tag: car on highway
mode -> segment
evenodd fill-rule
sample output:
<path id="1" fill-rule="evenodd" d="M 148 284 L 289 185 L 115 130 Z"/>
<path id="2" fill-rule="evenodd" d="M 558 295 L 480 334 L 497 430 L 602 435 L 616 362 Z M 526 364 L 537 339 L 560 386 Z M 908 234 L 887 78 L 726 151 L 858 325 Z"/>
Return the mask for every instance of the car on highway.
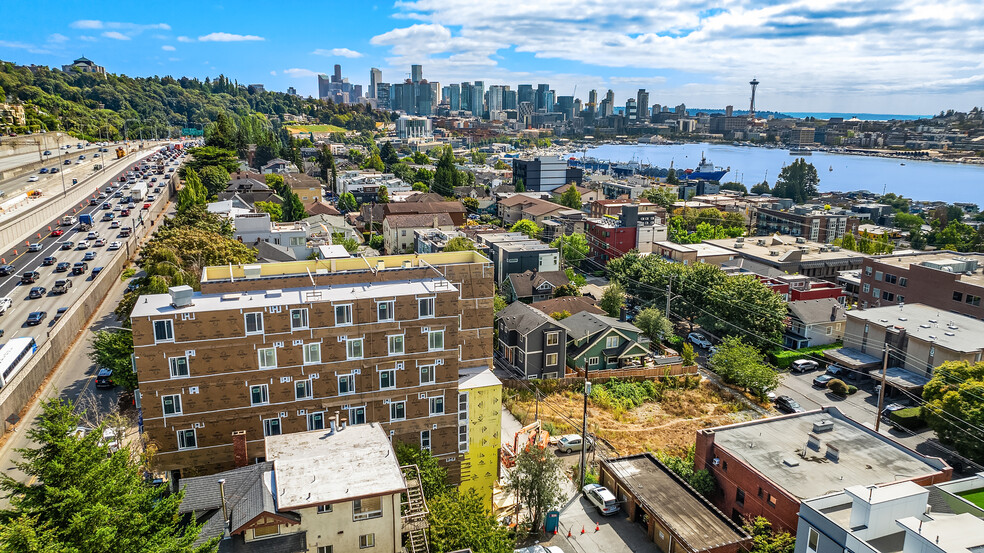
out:
<path id="1" fill-rule="evenodd" d="M 822 388 L 826 388 L 828 384 L 831 380 L 835 380 L 833 376 L 826 374 L 821 375 L 813 379 L 812 383 L 814 387 Z"/>
<path id="2" fill-rule="evenodd" d="M 39 174 L 47 174 L 49 173 L 49 169 L 47 168 L 42 168 L 39 170 Z"/>
<path id="3" fill-rule="evenodd" d="M 59 228 L 57 228 L 52 231 L 51 235 L 54 237 L 58 237 L 63 235 L 65 231 Z"/>
<path id="4" fill-rule="evenodd" d="M 75 243 L 71 241 L 61 242 L 61 250 L 71 250 L 75 247 Z"/>
<path id="5" fill-rule="evenodd" d="M 91 241 L 96 239 L 100 236 L 99 235 L 98 231 L 91 231 L 87 233 L 86 239 Z"/>
<path id="6" fill-rule="evenodd" d="M 610 490 L 599 484 L 587 484 L 582 490 L 586 498 L 597 507 L 602 515 L 611 515 L 619 512 L 619 506 L 617 500 Z"/>
<path id="7" fill-rule="evenodd" d="M 93 246 L 96 247 L 100 247 L 105 246 L 107 242 L 106 239 L 102 238 L 98 238 L 93 242 Z"/>
<path id="8" fill-rule="evenodd" d="M 47 314 L 45 311 L 39 311 L 35 312 L 31 312 L 28 316 L 26 324 L 30 326 L 35 326 L 39 324 L 46 318 Z"/>
<path id="9" fill-rule="evenodd" d="M 151 202 L 155 200 L 156 199 L 155 195 L 151 194 L 148 194 L 146 199 Z"/>
<path id="10" fill-rule="evenodd" d="M 112 229 L 116 229 L 120 227 L 120 222 L 115 220 L 111 222 L 110 227 Z"/>
<path id="11" fill-rule="evenodd" d="M 112 208 L 112 204 L 108 202 L 104 202 L 101 208 L 104 210 L 111 210 Z"/>
<path id="12" fill-rule="evenodd" d="M 114 219 L 115 215 L 111 212 L 105 212 L 102 219 L 104 221 L 110 221 Z"/>
<path id="13" fill-rule="evenodd" d="M 81 161 L 86 159 L 86 157 L 83 153 L 82 155 L 79 155 L 78 159 Z"/>
<path id="14" fill-rule="evenodd" d="M 114 388 L 116 385 L 112 378 L 113 372 L 110 368 L 100 368 L 96 375 L 95 384 L 96 388 Z"/>
<path id="15" fill-rule="evenodd" d="M 39 177 L 36 175 L 32 175 L 27 179 L 29 183 L 30 182 L 35 182 L 39 181 Z"/>
<path id="16" fill-rule="evenodd" d="M 97 266 L 92 269 L 91 274 L 93 279 L 105 268 L 102 266 Z"/>
<path id="17" fill-rule="evenodd" d="M 99 203 L 98 199 L 94 198 L 90 198 L 89 203 L 90 206 L 94 206 L 99 205 Z"/>
<path id="18" fill-rule="evenodd" d="M 64 272 L 68 271 L 71 267 L 71 263 L 67 262 L 59 262 L 56 266 L 54 270 L 54 272 Z"/>
<path id="19" fill-rule="evenodd" d="M 121 211 L 123 208 L 123 206 L 118 204 L 113 207 L 113 211 Z"/>
<path id="20" fill-rule="evenodd" d="M 786 395 L 780 395 L 772 402 L 777 410 L 784 413 L 797 413 L 806 411 L 794 399 Z"/>
<path id="21" fill-rule="evenodd" d="M 90 261 L 95 259 L 96 257 L 96 252 L 90 251 L 88 253 L 87 251 L 83 257 L 83 261 Z"/>
<path id="22" fill-rule="evenodd" d="M 45 150 L 42 154 L 46 156 L 51 155 L 51 151 L 47 150 Z"/>
<path id="23" fill-rule="evenodd" d="M 51 174 L 55 174 L 60 172 L 60 170 L 58 167 L 54 167 L 49 170 L 50 175 Z"/>
<path id="24" fill-rule="evenodd" d="M 30 243 L 28 249 L 29 252 L 38 252 L 42 250 L 42 244 L 38 243 Z"/>
<path id="25" fill-rule="evenodd" d="M 8 309 L 12 307 L 13 300 L 9 297 L 2 297 L 0 300 L 0 315 L 5 314 Z"/>
<path id="26" fill-rule="evenodd" d="M 46 256 L 42 261 L 42 266 L 49 266 L 53 265 L 57 262 L 57 258 L 53 256 Z"/>
<path id="27" fill-rule="evenodd" d="M 16 267 L 12 265 L 8 264 L 3 264 L 5 265 L 0 265 L 0 276 L 8 276 L 12 274 L 16 271 Z"/>
<path id="28" fill-rule="evenodd" d="M 149 210 L 151 205 L 150 203 L 144 203 L 142 209 L 145 210 Z"/>
<path id="29" fill-rule="evenodd" d="M 28 295 L 28 299 L 38 299 L 42 297 L 47 293 L 47 289 L 41 286 L 37 286 L 31 288 Z"/>
<path id="30" fill-rule="evenodd" d="M 808 359 L 800 359 L 793 361 L 789 370 L 794 373 L 802 373 L 815 370 L 819 368 L 819 364 L 817 361 Z"/>
<path id="31" fill-rule="evenodd" d="M 121 248 L 122 244 L 120 241 L 112 241 L 107 248 L 108 251 L 117 250 Z"/>
<path id="32" fill-rule="evenodd" d="M 711 342 L 703 335 L 699 333 L 695 332 L 689 333 L 687 338 L 691 343 L 695 345 L 706 349 L 712 346 Z"/>
<path id="33" fill-rule="evenodd" d="M 72 275 L 81 275 L 85 273 L 88 269 L 87 263 L 83 262 L 76 262 L 72 268 Z"/>
<path id="34" fill-rule="evenodd" d="M 60 279 L 55 281 L 51 291 L 52 294 L 62 294 L 67 293 L 73 284 L 71 280 L 65 279 Z"/>
<path id="35" fill-rule="evenodd" d="M 93 158 L 97 158 L 101 156 L 100 155 L 99 153 L 95 153 L 94 155 L 93 153 Z"/>
<path id="36" fill-rule="evenodd" d="M 80 240 L 77 245 L 77 249 L 79 250 L 83 250 L 88 248 L 90 244 L 87 240 Z"/>
<path id="37" fill-rule="evenodd" d="M 59 308 L 58 308 L 55 315 L 52 320 L 52 323 L 56 322 L 67 312 L 69 308 L 67 307 L 61 307 Z"/>
<path id="38" fill-rule="evenodd" d="M 40 278 L 40 272 L 36 271 L 28 271 L 22 274 L 21 281 L 20 279 L 21 284 L 33 284 L 36 280 Z"/>
<path id="39" fill-rule="evenodd" d="M 120 213 L 121 218 L 122 217 L 126 217 L 130 215 L 130 209 L 126 208 L 123 208 Z"/>
<path id="40" fill-rule="evenodd" d="M 71 165 L 72 163 L 72 161 L 70 159 L 66 159 L 63 164 L 64 165 Z"/>

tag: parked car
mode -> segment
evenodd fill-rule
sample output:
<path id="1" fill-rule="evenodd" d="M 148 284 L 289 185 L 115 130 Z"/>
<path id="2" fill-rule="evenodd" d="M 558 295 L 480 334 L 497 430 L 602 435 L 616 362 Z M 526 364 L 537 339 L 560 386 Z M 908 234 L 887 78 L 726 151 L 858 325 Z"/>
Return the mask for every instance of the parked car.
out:
<path id="1" fill-rule="evenodd" d="M 833 376 L 826 374 L 822 374 L 824 375 L 820 375 L 813 379 L 813 386 L 820 388 L 826 388 L 828 384 L 831 380 L 835 380 Z"/>
<path id="2" fill-rule="evenodd" d="M 584 445 L 584 441 L 580 435 L 570 434 L 561 437 L 558 441 L 558 449 L 563 452 L 568 453 L 575 451 L 580 451 Z M 589 436 L 587 443 L 587 450 L 589 451 L 593 448 L 593 444 Z"/>
<path id="3" fill-rule="evenodd" d="M 817 361 L 808 359 L 799 359 L 792 362 L 790 369 L 793 373 L 802 373 L 811 371 L 815 370 L 819 368 L 819 364 Z"/>
<path id="4" fill-rule="evenodd" d="M 113 372 L 110 368 L 100 368 L 95 379 L 95 386 L 98 388 L 114 388 L 116 385 L 112 378 Z"/>
<path id="5" fill-rule="evenodd" d="M 32 287 L 28 295 L 28 299 L 38 299 L 43 297 L 47 292 L 47 288 L 40 286 L 35 286 L 37 287 Z"/>
<path id="6" fill-rule="evenodd" d="M 712 344 L 706 337 L 699 333 L 695 332 L 688 333 L 688 341 L 697 346 L 704 348 L 710 348 Z"/>
<path id="7" fill-rule="evenodd" d="M 774 403 L 775 408 L 781 412 L 786 413 L 795 413 L 804 412 L 804 409 L 795 400 L 790 397 L 785 395 L 782 395 L 775 398 Z"/>
<path id="8" fill-rule="evenodd" d="M 848 370 L 845 368 L 838 365 L 831 365 L 826 368 L 825 374 L 838 378 L 842 379 L 847 376 Z"/>
<path id="9" fill-rule="evenodd" d="M 28 316 L 26 323 L 30 326 L 35 326 L 41 323 L 46 317 L 47 313 L 44 311 L 39 311 L 35 312 L 31 312 Z"/>
<path id="10" fill-rule="evenodd" d="M 605 487 L 598 484 L 587 484 L 582 490 L 586 498 L 597 507 L 602 515 L 611 515 L 619 511 L 618 503 L 612 492 Z"/>

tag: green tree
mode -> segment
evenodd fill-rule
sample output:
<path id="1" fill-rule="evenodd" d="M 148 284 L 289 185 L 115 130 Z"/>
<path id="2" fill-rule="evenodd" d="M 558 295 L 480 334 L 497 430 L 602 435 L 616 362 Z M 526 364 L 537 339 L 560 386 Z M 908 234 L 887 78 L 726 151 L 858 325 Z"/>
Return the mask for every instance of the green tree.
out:
<path id="1" fill-rule="evenodd" d="M 567 283 L 569 284 L 562 285 L 555 288 L 553 292 L 553 297 L 560 297 L 571 296 L 576 297 L 581 295 L 580 291 L 578 287 L 572 283 Z"/>
<path id="2" fill-rule="evenodd" d="M 178 191 L 177 206 L 177 213 L 183 213 L 195 206 L 205 206 L 207 202 L 207 193 L 202 182 L 197 173 L 194 169 L 188 169 L 185 174 L 184 181 L 182 189 Z"/>
<path id="3" fill-rule="evenodd" d="M 521 219 L 514 224 L 510 229 L 510 232 L 519 232 L 524 234 L 531 238 L 538 238 L 543 230 L 535 222 L 525 219 Z"/>
<path id="4" fill-rule="evenodd" d="M 910 201 L 902 196 L 894 193 L 887 193 L 879 198 L 878 202 L 890 205 L 898 212 L 908 213 L 910 208 Z"/>
<path id="5" fill-rule="evenodd" d="M 382 251 L 384 244 L 384 237 L 380 234 L 372 234 L 369 241 L 369 247 L 378 251 Z"/>
<path id="6" fill-rule="evenodd" d="M 566 310 L 555 312 L 550 313 L 550 317 L 554 319 L 559 321 L 571 316 L 570 312 Z"/>
<path id="7" fill-rule="evenodd" d="M 532 446 L 518 453 L 515 467 L 507 476 L 504 490 L 515 496 L 519 505 L 524 509 L 531 533 L 538 534 L 547 512 L 558 506 L 563 499 L 560 482 L 562 474 L 562 461 L 551 452 Z"/>
<path id="8" fill-rule="evenodd" d="M 958 453 L 978 463 L 984 463 L 984 414 L 984 404 L 981 400 L 984 395 L 984 361 L 971 364 L 965 361 L 949 361 L 932 370 L 932 378 L 924 387 L 922 398 L 927 402 L 922 408 L 923 417 L 942 442 L 955 448 Z"/>
<path id="9" fill-rule="evenodd" d="M 666 183 L 670 185 L 679 185 L 679 180 L 675 169 L 670 168 L 668 172 L 666 179 Z"/>
<path id="10" fill-rule="evenodd" d="M 344 192 L 339 197 L 337 209 L 343 213 L 352 212 L 359 210 L 359 205 L 353 194 L 349 192 Z"/>
<path id="11" fill-rule="evenodd" d="M 583 206 L 580 193 L 575 186 L 572 182 L 567 189 L 563 192 L 557 202 L 567 207 L 580 210 Z"/>
<path id="12" fill-rule="evenodd" d="M 199 175 L 207 193 L 208 197 L 216 196 L 219 192 L 224 191 L 230 180 L 229 172 L 225 170 L 222 166 L 216 165 L 203 167 L 199 172 Z"/>
<path id="13" fill-rule="evenodd" d="M 776 389 L 780 384 L 779 373 L 767 364 L 763 356 L 758 349 L 751 345 L 744 342 L 740 337 L 725 337 L 717 352 L 710 357 L 709 366 L 727 382 L 747 390 L 763 400 L 767 393 Z"/>
<path id="14" fill-rule="evenodd" d="M 477 249 L 473 241 L 465 236 L 457 236 L 452 238 L 447 242 L 443 251 L 447 252 L 466 251 L 472 251 Z"/>
<path id="15" fill-rule="evenodd" d="M 505 297 L 501 295 L 497 294 L 494 296 L 493 307 L 494 313 L 497 313 L 506 307 L 508 303 Z"/>
<path id="16" fill-rule="evenodd" d="M 422 450 L 417 446 L 397 441 L 395 445 L 396 456 L 400 465 L 416 465 L 420 473 L 421 483 L 425 499 L 429 500 L 445 493 L 449 489 L 446 470 L 440 466 L 440 462 L 428 450 Z"/>
<path id="17" fill-rule="evenodd" d="M 519 193 L 527 191 L 526 190 L 523 178 L 516 178 L 515 181 L 514 186 L 515 192 Z"/>
<path id="18" fill-rule="evenodd" d="M 385 142 L 380 150 L 380 158 L 387 166 L 391 166 L 399 162 L 399 155 L 391 142 Z"/>
<path id="19" fill-rule="evenodd" d="M 818 195 L 819 176 L 815 167 L 811 164 L 806 162 L 804 158 L 799 158 L 789 165 L 783 168 L 780 173 L 772 194 L 778 197 L 793 199 L 795 203 L 804 203 L 809 199 Z"/>
<path id="20" fill-rule="evenodd" d="M 340 245 L 344 247 L 348 253 L 355 253 L 358 249 L 359 243 L 354 238 L 346 237 L 344 233 L 337 232 L 332 234 L 331 239 L 333 245 Z"/>
<path id="21" fill-rule="evenodd" d="M 857 251 L 858 247 L 857 243 L 853 234 L 848 232 L 841 240 L 840 245 L 845 249 L 853 251 Z"/>
<path id="22" fill-rule="evenodd" d="M 0 489 L 8 493 L 11 508 L 3 513 L 4 521 L 17 521 L 14 530 L 19 542 L 29 546 L 19 551 L 109 553 L 133 553 L 149 551 L 203 553 L 217 551 L 218 537 L 194 547 L 202 527 L 192 521 L 185 524 L 177 512 L 185 492 L 169 493 L 166 485 L 153 486 L 146 483 L 139 458 L 126 447 L 111 451 L 103 436 L 105 422 L 89 432 L 78 432 L 84 421 L 70 402 L 53 398 L 43 401 L 41 414 L 27 435 L 38 447 L 17 450 L 23 459 L 14 463 L 29 484 L 4 474 L 0 475 Z M 5 522 L 2 529 L 7 546 L 13 545 L 6 538 L 10 529 Z"/>
<path id="23" fill-rule="evenodd" d="M 476 150 L 472 150 L 471 154 L 471 159 L 473 163 L 481 165 L 486 163 L 487 158 L 487 154 L 483 152 Z"/>
<path id="24" fill-rule="evenodd" d="M 670 320 L 664 316 L 660 310 L 654 307 L 647 307 L 639 312 L 633 320 L 633 324 L 641 330 L 644 335 L 654 342 L 658 342 L 673 334 L 673 326 Z"/>
<path id="25" fill-rule="evenodd" d="M 577 267 L 586 259 L 590 249 L 585 234 L 572 234 L 559 237 L 550 243 L 551 246 L 560 250 L 564 260 L 568 264 Z"/>
<path id="26" fill-rule="evenodd" d="M 652 203 L 660 206 L 670 211 L 673 207 L 673 204 L 678 201 L 678 195 L 668 187 L 658 186 L 645 189 L 642 194 L 645 199 Z"/>
<path id="27" fill-rule="evenodd" d="M 192 155 L 192 159 L 185 164 L 182 169 L 191 169 L 198 171 L 207 166 L 218 166 L 223 168 L 230 173 L 239 169 L 239 162 L 235 152 L 231 150 L 223 149 L 211 146 L 205 146 L 203 147 L 189 149 L 188 152 Z"/>
<path id="28" fill-rule="evenodd" d="M 422 182 L 415 182 L 412 186 L 412 190 L 414 191 L 426 193 L 429 192 L 429 187 L 426 183 Z"/>
<path id="29" fill-rule="evenodd" d="M 136 375 L 132 370 L 131 357 L 134 353 L 132 332 L 120 330 L 121 331 L 97 331 L 92 340 L 91 349 L 88 354 L 91 360 L 99 366 L 113 370 L 113 381 L 129 391 L 136 389 L 138 385 Z"/>
<path id="30" fill-rule="evenodd" d="M 455 161 L 453 151 L 450 146 L 446 146 L 437 164 L 434 175 L 433 182 L 433 191 L 443 196 L 448 197 L 453 196 L 455 187 L 460 186 L 460 176 L 455 166 Z"/>
<path id="31" fill-rule="evenodd" d="M 686 451 L 685 455 L 682 457 L 662 451 L 655 453 L 656 457 L 673 472 L 685 480 L 699 493 L 705 497 L 710 498 L 714 495 L 717 489 L 717 482 L 713 475 L 706 469 L 695 470 L 695 446 L 691 445 Z"/>
<path id="32" fill-rule="evenodd" d="M 497 170 L 501 171 L 510 169 L 510 166 L 507 164 L 501 159 L 497 159 L 494 165 L 494 169 Z"/>
<path id="33" fill-rule="evenodd" d="M 696 364 L 697 356 L 694 350 L 693 345 L 689 342 L 685 342 L 681 349 L 680 354 L 682 361 L 683 366 L 688 367 L 694 366 Z"/>
<path id="34" fill-rule="evenodd" d="M 747 188 L 743 184 L 736 182 L 725 182 L 727 183 L 722 183 L 720 189 L 723 190 L 728 190 L 738 192 L 742 194 L 747 194 L 748 192 Z"/>
<path id="35" fill-rule="evenodd" d="M 699 318 L 702 325 L 722 335 L 746 333 L 761 347 L 768 347 L 773 343 L 780 342 L 785 329 L 788 312 L 787 304 L 780 295 L 751 275 L 736 275 L 725 278 L 708 290 Z M 688 281 L 686 286 L 693 284 Z"/>
<path id="36" fill-rule="evenodd" d="M 423 152 L 417 151 L 412 154 L 411 158 L 411 162 L 416 165 L 429 165 L 433 161 Z"/>
<path id="37" fill-rule="evenodd" d="M 281 206 L 273 202 L 261 201 L 257 201 L 253 204 L 257 211 L 262 212 L 269 213 L 272 221 L 279 222 L 283 221 L 283 211 Z"/>
<path id="38" fill-rule="evenodd" d="M 750 189 L 750 193 L 759 195 L 764 194 L 771 194 L 771 189 L 767 181 L 764 180 L 760 183 L 755 185 Z"/>
<path id="39" fill-rule="evenodd" d="M 282 196 L 283 200 L 282 209 L 282 221 L 289 222 L 298 221 L 307 217 L 306 211 L 302 202 L 297 194 L 287 186 L 284 186 Z"/>
<path id="40" fill-rule="evenodd" d="M 619 317 L 621 309 L 625 302 L 626 295 L 624 287 L 620 284 L 616 282 L 609 285 L 603 293 L 599 301 L 599 307 L 611 317 Z"/>
<path id="41" fill-rule="evenodd" d="M 462 198 L 461 202 L 467 209 L 471 213 L 476 213 L 478 210 L 480 205 L 478 199 L 467 196 Z"/>
<path id="42" fill-rule="evenodd" d="M 374 153 L 364 161 L 361 165 L 362 169 L 372 169 L 379 172 L 385 172 L 385 165 L 379 154 Z"/>
<path id="43" fill-rule="evenodd" d="M 427 533 L 432 552 L 439 553 L 468 549 L 476 553 L 512 553 L 515 541 L 510 537 L 508 528 L 500 524 L 493 515 L 489 514 L 482 498 L 473 490 L 461 491 L 457 489 L 453 489 L 428 500 L 430 526 Z"/>
<path id="44" fill-rule="evenodd" d="M 795 549 L 795 536 L 785 531 L 775 531 L 768 519 L 758 516 L 744 525 L 745 530 L 753 539 L 749 553 L 793 553 Z"/>
<path id="45" fill-rule="evenodd" d="M 573 268 L 568 267 L 564 269 L 565 273 L 568 278 L 569 282 L 575 286 L 579 289 L 586 285 L 586 278 L 582 275 L 575 272 Z"/>
<path id="46" fill-rule="evenodd" d="M 900 211 L 895 213 L 893 222 L 893 226 L 911 234 L 912 233 L 918 231 L 925 222 L 920 216 Z"/>
<path id="47" fill-rule="evenodd" d="M 377 195 L 377 203 L 384 204 L 389 203 L 390 199 L 389 197 L 388 188 L 384 185 L 380 185 Z"/>
<path id="48" fill-rule="evenodd" d="M 332 192 L 337 192 L 337 169 L 334 158 L 327 145 L 322 145 L 318 153 L 318 162 L 321 179 L 326 183 L 330 184 Z"/>

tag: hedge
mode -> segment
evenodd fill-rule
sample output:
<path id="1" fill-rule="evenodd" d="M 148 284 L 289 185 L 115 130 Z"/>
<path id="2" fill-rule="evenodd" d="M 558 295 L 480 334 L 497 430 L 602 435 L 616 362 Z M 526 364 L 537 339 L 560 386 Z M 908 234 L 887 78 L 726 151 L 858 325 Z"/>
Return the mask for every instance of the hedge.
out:
<path id="1" fill-rule="evenodd" d="M 824 350 L 835 349 L 842 347 L 842 342 L 834 342 L 836 343 L 826 345 L 803 348 L 796 350 L 788 350 L 782 349 L 770 351 L 767 355 L 773 364 L 780 369 L 788 369 L 793 361 L 804 357 L 811 356 L 822 358 Z"/>
<path id="2" fill-rule="evenodd" d="M 847 385 L 842 380 L 838 379 L 831 379 L 827 384 L 827 389 L 836 395 L 844 397 L 849 394 L 849 389 Z"/>
<path id="3" fill-rule="evenodd" d="M 911 430 L 918 430 L 927 424 L 922 419 L 921 407 L 911 407 L 890 412 L 889 418 L 892 423 L 900 427 Z"/>

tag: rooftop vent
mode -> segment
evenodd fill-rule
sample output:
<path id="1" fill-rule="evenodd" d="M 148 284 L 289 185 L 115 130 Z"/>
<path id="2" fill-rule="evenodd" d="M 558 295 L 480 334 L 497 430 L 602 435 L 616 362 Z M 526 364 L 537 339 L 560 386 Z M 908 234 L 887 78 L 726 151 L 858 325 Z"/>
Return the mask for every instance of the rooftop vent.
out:
<path id="1" fill-rule="evenodd" d="M 831 461 L 836 463 L 839 459 L 839 448 L 832 444 L 828 443 L 826 452 L 825 457 Z"/>
<path id="2" fill-rule="evenodd" d="M 404 260 L 402 263 L 402 267 L 405 269 L 411 268 L 412 266 L 412 261 L 410 260 Z"/>
<path id="3" fill-rule="evenodd" d="M 274 298 L 281 297 L 282 293 L 283 292 L 279 289 L 270 289 L 265 292 L 265 297 L 268 298 Z"/>
<path id="4" fill-rule="evenodd" d="M 841 250 L 841 247 L 839 246 L 830 246 L 830 248 L 829 248 L 831 252 L 837 252 Z"/>
<path id="5" fill-rule="evenodd" d="M 741 242 L 736 242 L 734 246 L 734 248 L 739 249 L 743 248 L 744 244 Z"/>
<path id="6" fill-rule="evenodd" d="M 240 298 L 241 296 L 240 294 L 236 293 L 229 293 L 227 294 L 223 294 L 221 297 L 221 301 L 224 302 L 229 301 L 233 301 Z"/>
<path id="7" fill-rule="evenodd" d="M 192 305 L 192 298 L 194 291 L 190 286 L 182 285 L 182 286 L 169 287 L 169 293 L 171 297 L 171 305 L 176 308 L 189 306 Z"/>
<path id="8" fill-rule="evenodd" d="M 386 265 L 384 260 L 377 260 L 376 266 L 376 270 L 379 271 L 384 270 Z"/>
<path id="9" fill-rule="evenodd" d="M 924 328 L 926 329 L 930 328 L 930 325 L 928 324 L 920 324 L 920 328 Z"/>
<path id="10" fill-rule="evenodd" d="M 764 239 L 761 239 L 757 240 L 757 245 L 760 246 L 764 246 L 766 245 L 766 241 Z"/>
<path id="11" fill-rule="evenodd" d="M 793 458 L 785 458 L 784 460 L 783 458 L 783 463 L 787 466 L 791 467 L 795 467 L 799 465 L 799 461 L 797 459 Z"/>
<path id="12" fill-rule="evenodd" d="M 796 243 L 799 244 L 805 244 L 806 242 L 805 238 L 801 237 L 797 237 L 796 239 Z"/>
<path id="13" fill-rule="evenodd" d="M 807 449 L 812 449 L 819 452 L 820 444 L 820 438 L 812 433 L 808 435 Z"/>
<path id="14" fill-rule="evenodd" d="M 945 335 L 948 336 L 952 337 L 955 336 L 955 333 L 951 332 L 945 332 Z"/>
<path id="15" fill-rule="evenodd" d="M 261 266 L 257 264 L 258 265 L 247 265 L 243 267 L 244 278 L 250 279 L 259 278 L 261 275 Z"/>
<path id="16" fill-rule="evenodd" d="M 832 431 L 833 427 L 833 421 L 829 419 L 822 419 L 813 423 L 813 432 L 816 434 L 825 432 Z"/>
<path id="17" fill-rule="evenodd" d="M 770 256 L 779 256 L 780 254 L 781 253 L 777 250 L 770 250 L 769 253 Z"/>

